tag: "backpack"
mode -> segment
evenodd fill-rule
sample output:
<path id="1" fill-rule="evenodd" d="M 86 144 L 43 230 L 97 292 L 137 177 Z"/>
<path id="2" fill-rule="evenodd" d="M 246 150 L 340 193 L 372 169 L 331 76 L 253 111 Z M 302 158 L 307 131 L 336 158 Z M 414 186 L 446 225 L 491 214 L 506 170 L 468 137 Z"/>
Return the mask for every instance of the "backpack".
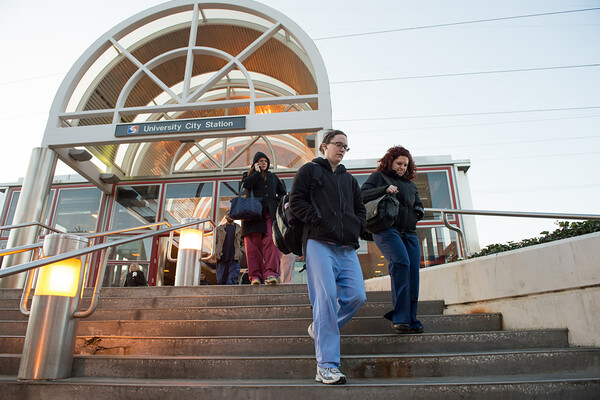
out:
<path id="1" fill-rule="evenodd" d="M 280 201 L 276 211 L 272 227 L 273 241 L 277 248 L 284 254 L 292 253 L 301 257 L 305 252 L 305 248 L 308 231 L 308 226 L 295 216 L 289 207 L 290 194 L 286 194 Z M 317 186 L 321 186 L 322 167 L 312 161 L 313 167 L 313 174 L 310 186 L 310 199 L 319 219 L 321 217 L 321 213 L 314 200 L 313 193 Z"/>

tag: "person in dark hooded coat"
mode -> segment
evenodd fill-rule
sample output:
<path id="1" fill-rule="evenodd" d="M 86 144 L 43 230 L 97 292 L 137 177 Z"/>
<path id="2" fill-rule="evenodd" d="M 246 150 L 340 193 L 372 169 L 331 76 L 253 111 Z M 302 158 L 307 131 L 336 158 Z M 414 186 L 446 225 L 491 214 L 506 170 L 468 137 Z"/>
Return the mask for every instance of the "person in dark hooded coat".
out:
<path id="1" fill-rule="evenodd" d="M 276 284 L 279 273 L 279 263 L 280 253 L 272 240 L 272 221 L 274 220 L 277 207 L 280 200 L 287 192 L 285 185 L 276 175 L 269 171 L 270 161 L 266 154 L 258 151 L 254 156 L 252 166 L 249 171 L 243 174 L 241 184 L 249 196 L 252 189 L 255 197 L 262 198 L 262 219 L 249 221 L 242 221 L 242 235 L 246 249 L 246 255 L 249 277 L 252 285 L 258 285 L 262 283 Z"/>

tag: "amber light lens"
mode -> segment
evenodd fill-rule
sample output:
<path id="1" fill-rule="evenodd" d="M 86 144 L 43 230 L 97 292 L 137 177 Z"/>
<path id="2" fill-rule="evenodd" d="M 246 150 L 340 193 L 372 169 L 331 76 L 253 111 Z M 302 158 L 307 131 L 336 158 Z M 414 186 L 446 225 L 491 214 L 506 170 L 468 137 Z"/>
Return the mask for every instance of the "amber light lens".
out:
<path id="1" fill-rule="evenodd" d="M 196 229 L 189 228 L 181 230 L 179 245 L 179 249 L 184 249 L 201 250 L 203 241 L 203 231 Z"/>
<path id="2" fill-rule="evenodd" d="M 41 268 L 38 275 L 36 287 L 34 295 L 46 295 L 72 297 L 76 296 L 79 280 L 79 276 L 81 268 L 81 260 L 77 259 L 68 259 L 56 263 L 50 264 Z"/>

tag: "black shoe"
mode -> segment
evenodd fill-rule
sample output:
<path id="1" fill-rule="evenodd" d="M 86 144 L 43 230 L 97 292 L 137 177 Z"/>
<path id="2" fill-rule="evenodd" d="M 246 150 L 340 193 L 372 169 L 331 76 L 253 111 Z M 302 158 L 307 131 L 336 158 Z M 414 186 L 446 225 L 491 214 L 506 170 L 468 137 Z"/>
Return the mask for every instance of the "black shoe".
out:
<path id="1" fill-rule="evenodd" d="M 422 325 L 410 329 L 410 333 L 413 334 L 420 334 L 424 332 L 424 329 Z"/>
<path id="2" fill-rule="evenodd" d="M 398 324 L 392 323 L 392 327 L 396 334 L 407 334 L 411 333 L 410 325 L 406 324 Z"/>

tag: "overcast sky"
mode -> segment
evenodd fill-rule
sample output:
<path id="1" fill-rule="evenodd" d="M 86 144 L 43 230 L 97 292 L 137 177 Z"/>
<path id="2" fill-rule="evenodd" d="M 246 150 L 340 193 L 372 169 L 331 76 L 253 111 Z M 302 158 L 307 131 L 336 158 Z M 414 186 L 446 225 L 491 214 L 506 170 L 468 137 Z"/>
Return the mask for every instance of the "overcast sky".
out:
<path id="1" fill-rule="evenodd" d="M 287 15 L 305 30 L 315 42 L 325 62 L 331 84 L 334 127 L 348 132 L 351 150 L 347 158 L 379 158 L 391 145 L 402 144 L 416 156 L 450 155 L 455 159 L 472 161 L 468 172 L 474 209 L 600 214 L 600 8 L 600 1 L 504 0 L 405 1 L 399 0 L 344 1 L 322 0 L 287 1 L 263 0 L 265 4 Z M 91 2 L 63 0 L 48 2 L 35 0 L 26 2 L 0 1 L 0 34 L 3 56 L 0 65 L 0 119 L 4 141 L 0 149 L 0 182 L 13 182 L 24 175 L 32 148 L 40 145 L 50 106 L 60 83 L 74 62 L 95 40 L 119 22 L 163 1 L 141 0 Z M 538 236 L 541 231 L 555 229 L 554 220 L 479 218 L 477 223 L 481 245 Z M 60 163 L 56 174 L 70 174 L 70 169 Z"/>

